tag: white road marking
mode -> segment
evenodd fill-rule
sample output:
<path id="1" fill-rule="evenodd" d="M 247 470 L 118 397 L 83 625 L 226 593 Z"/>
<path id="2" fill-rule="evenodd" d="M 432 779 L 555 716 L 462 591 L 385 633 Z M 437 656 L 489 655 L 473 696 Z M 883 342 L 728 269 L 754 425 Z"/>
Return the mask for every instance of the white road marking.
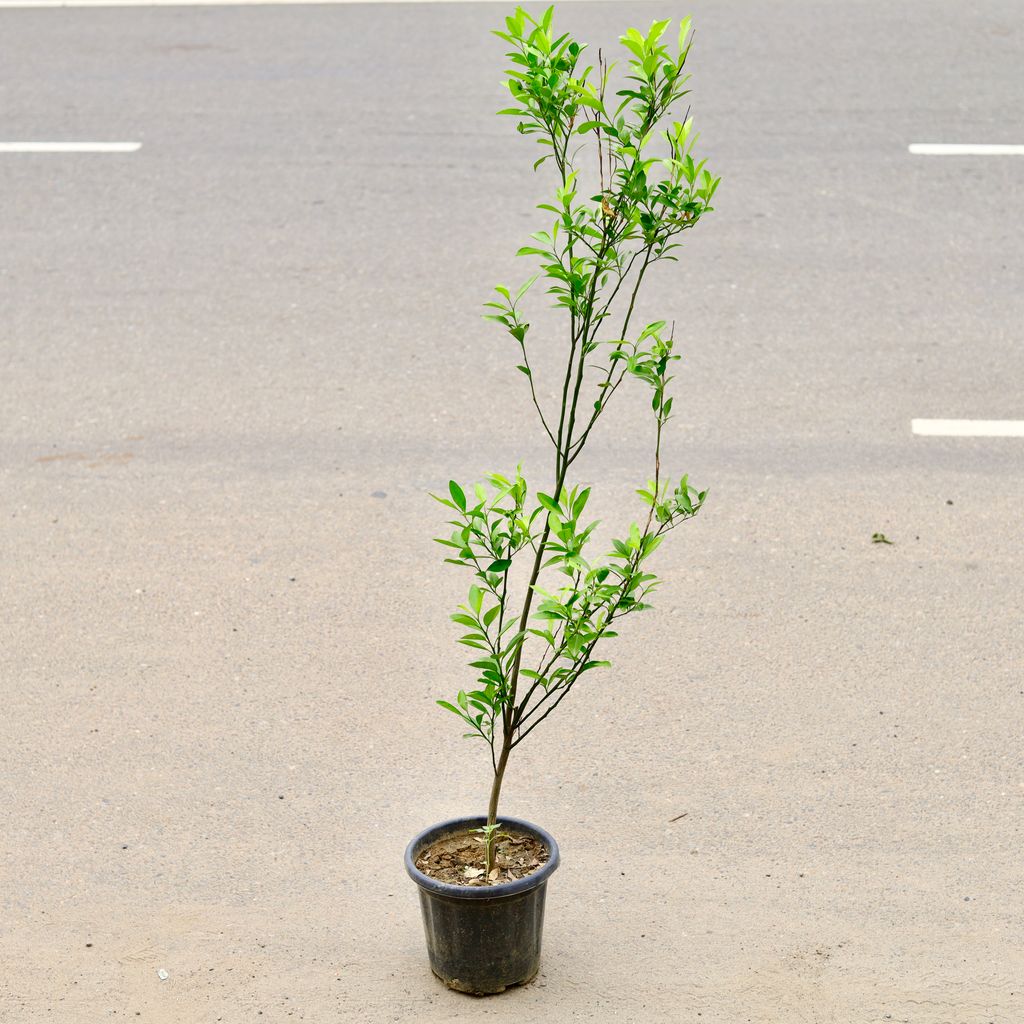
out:
<path id="1" fill-rule="evenodd" d="M 1024 145 L 1008 144 L 951 144 L 929 143 L 915 143 L 909 145 L 909 153 L 916 155 L 943 156 L 964 156 L 968 155 L 991 156 L 1024 155 Z"/>
<path id="2" fill-rule="evenodd" d="M 343 5 L 357 3 L 384 3 L 481 2 L 508 3 L 508 0 L 0 0 L 0 9 L 9 8 L 97 7 L 132 7 L 221 6 L 300 5 Z"/>
<path id="3" fill-rule="evenodd" d="M 911 429 L 914 434 L 924 436 L 969 437 L 1024 437 L 1024 420 L 964 420 L 936 419 L 911 419 Z"/>
<path id="4" fill-rule="evenodd" d="M 140 149 L 142 144 L 138 142 L 0 142 L 0 153 L 121 153 L 134 152 Z"/>

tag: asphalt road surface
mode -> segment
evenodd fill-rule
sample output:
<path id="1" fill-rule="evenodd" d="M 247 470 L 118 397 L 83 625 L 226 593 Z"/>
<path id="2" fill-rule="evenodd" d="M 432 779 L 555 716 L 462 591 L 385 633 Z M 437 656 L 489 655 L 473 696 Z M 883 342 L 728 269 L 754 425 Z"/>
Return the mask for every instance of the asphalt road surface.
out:
<path id="1" fill-rule="evenodd" d="M 423 1021 L 1017 1024 L 1024 1018 L 1022 556 L 1024 438 L 915 437 L 912 418 L 1024 419 L 1023 156 L 912 156 L 910 143 L 1023 143 L 1020 72 L 1024 35 L 1017 3 L 719 3 L 694 4 L 693 105 L 704 152 L 723 179 L 715 213 L 692 234 L 682 263 L 658 271 L 644 313 L 678 319 L 684 362 L 664 462 L 712 491 L 706 510 L 658 552 L 664 591 L 608 651 L 615 669 L 592 676 L 511 762 L 503 807 L 557 835 L 564 860 L 550 887 L 543 970 L 533 985 L 484 1002 L 448 992 L 428 973 L 415 893 L 400 860 L 406 840 L 429 823 L 483 808 L 487 761 L 435 704 L 468 681 L 448 615 L 466 584 L 431 542 L 442 519 L 427 491 L 522 462 L 542 490 L 550 466 L 507 340 L 478 317 L 492 285 L 526 278 L 512 254 L 539 226 L 551 183 L 500 108 L 500 3 L 0 10 L 0 141 L 139 141 L 128 153 L 0 153 L 0 768 L 0 1018 L 5 1022 Z M 609 526 L 620 524 L 647 473 L 651 436 L 640 394 L 612 410 L 579 468 Z M 591 44 L 609 46 L 625 26 L 688 12 L 658 3 L 564 4 L 557 18 Z"/>

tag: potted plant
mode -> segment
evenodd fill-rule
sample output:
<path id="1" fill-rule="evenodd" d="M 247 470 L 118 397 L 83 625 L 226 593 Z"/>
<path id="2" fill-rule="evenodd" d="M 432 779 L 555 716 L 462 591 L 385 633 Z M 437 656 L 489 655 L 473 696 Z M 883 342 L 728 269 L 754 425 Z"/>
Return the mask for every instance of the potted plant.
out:
<path id="1" fill-rule="evenodd" d="M 654 264 L 676 260 L 682 235 L 709 212 L 718 181 L 694 158 L 691 119 L 671 120 L 672 109 L 688 91 L 685 66 L 692 42 L 689 19 L 682 21 L 674 49 L 664 41 L 669 21 L 655 22 L 646 34 L 630 28 L 620 39 L 627 60 L 618 75 L 599 50 L 595 66 L 586 66 L 583 47 L 567 33 L 554 35 L 551 7 L 538 20 L 519 7 L 498 35 L 511 46 L 506 82 L 513 104 L 503 112 L 543 148 L 534 170 L 546 163 L 555 173 L 554 199 L 538 206 L 550 219 L 517 254 L 539 262 L 540 270 L 516 291 L 499 285 L 487 318 L 503 326 L 514 345 L 525 389 L 553 450 L 553 482 L 546 490 L 531 492 L 520 468 L 508 476 L 494 473 L 468 491 L 453 480 L 446 495 L 434 496 L 451 511 L 453 533 L 438 540 L 451 551 L 447 560 L 472 575 L 467 598 L 451 618 L 467 630 L 459 642 L 471 649 L 477 683 L 440 702 L 489 752 L 492 776 L 487 814 L 434 825 L 413 839 L 406 851 L 406 868 L 419 887 L 432 969 L 451 988 L 484 995 L 530 980 L 538 969 L 545 888 L 560 856 L 554 839 L 537 825 L 498 814 L 500 792 L 511 754 L 559 707 L 583 675 L 610 664 L 597 658 L 599 642 L 615 636 L 622 618 L 647 608 L 647 598 L 659 583 L 647 562 L 670 530 L 697 514 L 707 496 L 682 479 L 665 479 L 660 449 L 674 400 L 667 394 L 676 354 L 674 328 L 659 320 L 638 328 L 631 323 L 640 288 Z M 642 512 L 602 557 L 592 558 L 588 548 L 598 524 L 585 519 L 590 488 L 573 481 L 570 471 L 626 377 L 647 387 L 652 413 L 652 476 L 638 492 Z M 540 278 L 564 322 L 564 368 L 554 385 L 559 402 L 548 406 L 530 360 L 532 339 L 523 301 Z"/>

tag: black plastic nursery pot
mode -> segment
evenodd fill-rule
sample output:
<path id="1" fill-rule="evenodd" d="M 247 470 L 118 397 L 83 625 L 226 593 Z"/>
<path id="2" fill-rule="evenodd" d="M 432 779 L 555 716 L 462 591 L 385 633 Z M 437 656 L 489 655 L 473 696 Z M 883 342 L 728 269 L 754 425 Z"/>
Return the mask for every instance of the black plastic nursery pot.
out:
<path id="1" fill-rule="evenodd" d="M 501 826 L 531 835 L 548 847 L 549 859 L 533 873 L 514 881 L 488 886 L 462 886 L 437 881 L 416 868 L 416 862 L 422 852 L 437 841 L 486 824 L 485 816 L 452 820 L 432 826 L 415 837 L 406 848 L 405 863 L 408 874 L 418 885 L 431 969 L 451 989 L 478 995 L 495 994 L 533 979 L 539 968 L 547 880 L 560 863 L 557 843 L 545 830 L 520 819 L 501 817 Z"/>

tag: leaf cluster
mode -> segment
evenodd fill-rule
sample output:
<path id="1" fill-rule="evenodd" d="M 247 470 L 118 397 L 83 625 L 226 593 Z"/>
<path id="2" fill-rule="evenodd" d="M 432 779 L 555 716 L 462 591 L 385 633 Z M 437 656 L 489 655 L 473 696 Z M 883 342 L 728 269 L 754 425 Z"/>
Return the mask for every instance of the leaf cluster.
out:
<path id="1" fill-rule="evenodd" d="M 451 551 L 447 561 L 472 572 L 468 598 L 451 617 L 467 630 L 459 642 L 473 649 L 477 686 L 439 704 L 463 719 L 471 735 L 488 741 L 498 783 L 509 751 L 548 716 L 586 672 L 609 664 L 594 657 L 597 644 L 618 634 L 614 627 L 625 615 L 644 610 L 659 581 L 646 564 L 669 530 L 695 516 L 707 498 L 683 477 L 671 484 L 661 471 L 661 436 L 673 413 L 672 368 L 678 361 L 674 323 L 659 319 L 638 330 L 630 325 L 643 282 L 652 265 L 677 259 L 683 236 L 710 212 L 719 181 L 695 153 L 697 138 L 689 112 L 677 119 L 671 112 L 689 94 L 686 66 L 693 42 L 689 18 L 680 23 L 674 48 L 666 41 L 669 21 L 656 21 L 646 33 L 630 27 L 619 39 L 624 52 L 621 64 L 587 60 L 587 46 L 553 30 L 553 8 L 536 17 L 519 7 L 496 34 L 509 45 L 505 83 L 512 103 L 498 113 L 515 119 L 517 130 L 543 149 L 533 169 L 550 162 L 556 171 L 553 194 L 537 207 L 547 220 L 516 253 L 536 266 L 520 287 L 498 286 L 484 316 L 502 327 L 516 346 L 518 371 L 527 379 L 531 400 L 554 452 L 554 487 L 531 493 L 520 469 L 510 478 L 494 473 L 467 493 L 456 481 L 437 499 L 452 512 L 450 535 L 437 539 Z M 653 416 L 653 475 L 637 492 L 645 512 L 601 555 L 588 553 L 598 524 L 585 516 L 591 489 L 570 483 L 567 475 L 620 386 L 628 377 L 648 388 Z M 549 388 L 539 388 L 530 354 L 535 343 L 527 310 L 537 281 L 565 317 L 564 372 Z"/>

